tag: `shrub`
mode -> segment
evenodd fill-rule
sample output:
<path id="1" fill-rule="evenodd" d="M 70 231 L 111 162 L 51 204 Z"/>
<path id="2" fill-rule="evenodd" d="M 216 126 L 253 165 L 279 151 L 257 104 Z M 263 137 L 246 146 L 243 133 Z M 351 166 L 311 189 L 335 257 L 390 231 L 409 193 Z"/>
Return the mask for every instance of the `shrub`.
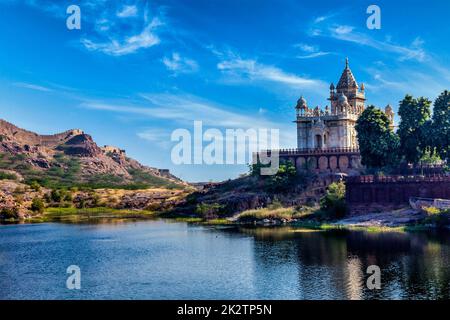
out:
<path id="1" fill-rule="evenodd" d="M 214 203 L 210 204 L 201 202 L 203 203 L 198 204 L 196 208 L 196 213 L 202 217 L 202 218 L 207 219 L 216 218 L 219 214 L 222 209 L 223 209 L 223 205 L 217 204 L 219 203 Z"/>
<path id="2" fill-rule="evenodd" d="M 0 212 L 0 218 L 3 219 L 17 219 L 19 216 L 19 209 L 16 207 L 12 207 L 14 208 L 3 208 Z"/>
<path id="3" fill-rule="evenodd" d="M 43 213 L 45 207 L 44 203 L 42 199 L 35 197 L 37 198 L 33 198 L 31 206 L 31 210 L 34 212 L 41 213 Z"/>
<path id="4" fill-rule="evenodd" d="M 327 218 L 335 219 L 336 218 L 341 218 L 346 215 L 347 209 L 345 199 L 345 184 L 341 181 L 342 182 L 333 183 L 329 185 L 325 195 L 320 200 L 320 204 L 321 210 L 325 213 Z"/>
<path id="5" fill-rule="evenodd" d="M 450 224 L 450 210 L 441 210 L 437 208 L 433 207 L 427 207 L 422 209 L 427 213 L 427 218 L 425 219 L 425 223 L 431 224 L 436 227 L 439 228 L 444 228 Z"/>
<path id="6" fill-rule="evenodd" d="M 30 183 L 30 188 L 35 191 L 38 192 L 39 192 L 41 188 L 40 184 L 36 181 L 35 180 Z"/>
<path id="7" fill-rule="evenodd" d="M 16 175 L 12 173 L 4 172 L 0 171 L 0 180 L 16 180 L 17 178 L 17 176 Z"/>
<path id="8" fill-rule="evenodd" d="M 56 203 L 62 202 L 60 201 L 64 198 L 63 197 L 61 193 L 61 190 L 54 189 L 51 191 L 50 198 L 53 202 L 58 202 Z"/>

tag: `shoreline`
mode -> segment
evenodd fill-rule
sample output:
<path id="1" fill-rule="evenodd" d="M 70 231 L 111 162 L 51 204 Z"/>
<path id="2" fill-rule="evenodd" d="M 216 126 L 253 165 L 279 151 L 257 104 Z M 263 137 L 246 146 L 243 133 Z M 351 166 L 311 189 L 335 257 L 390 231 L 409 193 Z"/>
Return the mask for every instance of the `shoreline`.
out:
<path id="1" fill-rule="evenodd" d="M 293 219 L 292 221 L 287 221 L 280 219 L 255 219 L 251 221 L 240 221 L 235 218 L 230 218 L 204 219 L 200 217 L 190 216 L 164 216 L 164 212 L 156 212 L 147 210 L 127 209 L 115 209 L 103 207 L 81 209 L 73 208 L 47 208 L 42 215 L 21 219 L 12 219 L 0 221 L 0 225 L 17 224 L 50 223 L 87 223 L 102 220 L 112 221 L 131 220 L 143 220 L 162 219 L 175 222 L 183 222 L 208 226 L 260 227 L 265 228 L 290 227 L 294 228 L 325 231 L 330 230 L 342 230 L 376 232 L 408 232 L 437 230 L 436 226 L 420 223 L 420 219 L 415 223 L 403 223 L 391 221 L 390 226 L 379 222 L 381 214 L 370 214 L 353 217 L 348 217 L 333 221 L 322 221 L 312 218 Z M 377 215 L 377 219 L 370 220 L 373 215 Z M 450 230 L 447 226 L 445 229 Z"/>

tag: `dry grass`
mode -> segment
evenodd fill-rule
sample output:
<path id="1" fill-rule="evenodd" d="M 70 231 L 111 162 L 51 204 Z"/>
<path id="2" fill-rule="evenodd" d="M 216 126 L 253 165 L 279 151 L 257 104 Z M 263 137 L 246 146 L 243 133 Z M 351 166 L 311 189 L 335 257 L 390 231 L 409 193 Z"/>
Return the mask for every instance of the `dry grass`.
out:
<path id="1" fill-rule="evenodd" d="M 270 220 L 288 220 L 303 218 L 313 213 L 314 209 L 309 207 L 304 207 L 299 209 L 292 207 L 271 208 L 269 207 L 260 209 L 248 210 L 241 213 L 236 217 L 238 221 L 259 220 L 269 219 Z"/>

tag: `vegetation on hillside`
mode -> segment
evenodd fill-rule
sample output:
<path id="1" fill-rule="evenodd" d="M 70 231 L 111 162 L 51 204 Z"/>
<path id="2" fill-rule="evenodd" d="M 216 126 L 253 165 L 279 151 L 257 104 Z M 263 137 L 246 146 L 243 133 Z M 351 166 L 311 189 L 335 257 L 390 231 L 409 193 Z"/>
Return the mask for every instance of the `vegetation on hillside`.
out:
<path id="1" fill-rule="evenodd" d="M 340 181 L 340 182 L 331 183 L 328 187 L 325 195 L 321 198 L 320 202 L 320 206 L 321 210 L 325 215 L 326 218 L 333 219 L 338 219 L 344 217 L 347 211 L 345 199 L 345 186 L 344 182 Z"/>
<path id="2" fill-rule="evenodd" d="M 31 186 L 35 183 L 47 188 L 57 189 L 74 187 L 95 189 L 104 188 L 111 188 L 131 190 L 143 189 L 160 187 L 163 188 L 176 189 L 181 187 L 179 184 L 164 178 L 156 176 L 139 169 L 130 169 L 129 172 L 132 178 L 129 182 L 123 177 L 111 174 L 95 174 L 88 176 L 84 176 L 81 167 L 80 162 L 77 158 L 65 156 L 61 154 L 56 154 L 52 165 L 49 169 L 43 170 L 34 168 L 31 164 L 27 163 L 27 157 L 21 154 L 15 155 L 0 153 L 0 169 L 11 170 L 17 172 L 24 177 L 26 183 Z M 7 173 L 0 171 L 0 180 L 7 179 L 16 179 L 16 176 L 11 173 Z"/>

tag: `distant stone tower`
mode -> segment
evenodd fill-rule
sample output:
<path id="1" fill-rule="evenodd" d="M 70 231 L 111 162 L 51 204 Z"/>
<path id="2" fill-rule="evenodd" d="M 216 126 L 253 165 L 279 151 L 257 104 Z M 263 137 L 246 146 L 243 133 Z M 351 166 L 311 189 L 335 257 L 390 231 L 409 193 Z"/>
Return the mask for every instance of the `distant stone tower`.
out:
<path id="1" fill-rule="evenodd" d="M 393 109 L 389 103 L 385 108 L 385 113 L 388 118 L 390 122 L 390 127 L 392 131 L 394 128 L 394 114 Z"/>

